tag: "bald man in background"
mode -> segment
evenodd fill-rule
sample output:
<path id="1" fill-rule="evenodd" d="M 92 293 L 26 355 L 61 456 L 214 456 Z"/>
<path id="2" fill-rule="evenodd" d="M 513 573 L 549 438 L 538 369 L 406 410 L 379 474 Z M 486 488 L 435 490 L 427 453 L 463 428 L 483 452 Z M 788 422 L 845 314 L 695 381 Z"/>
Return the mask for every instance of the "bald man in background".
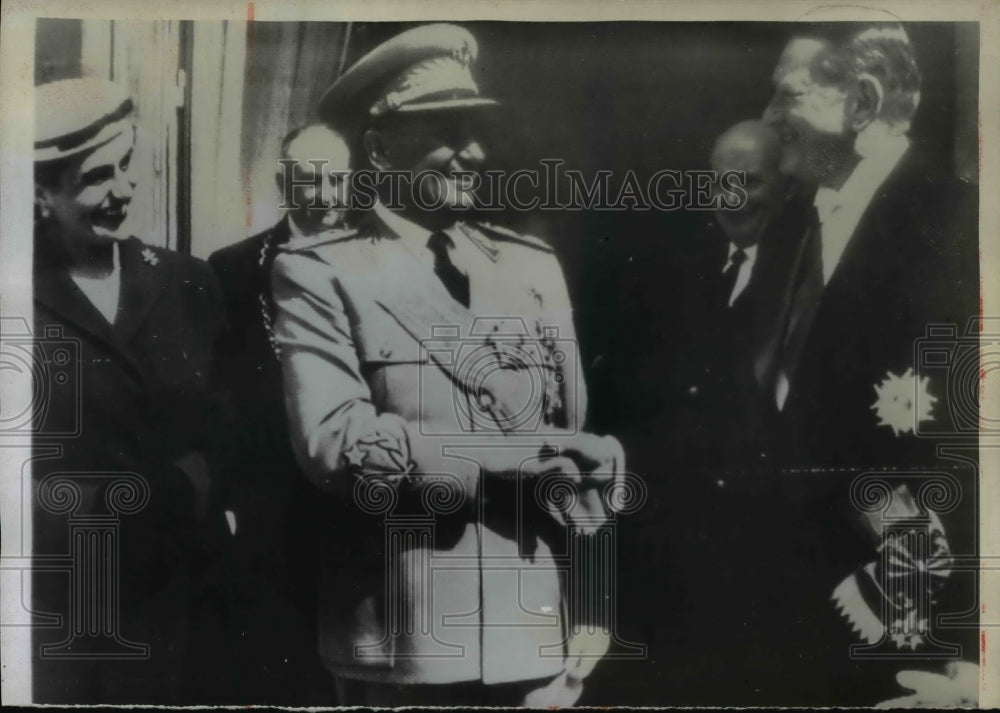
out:
<path id="1" fill-rule="evenodd" d="M 754 477 L 762 468 L 757 447 L 759 395 L 752 372 L 752 346 L 758 320 L 772 311 L 787 244 L 800 240 L 807 212 L 798 187 L 780 173 L 781 145 L 778 135 L 760 121 L 748 120 L 733 125 L 717 138 L 709 159 L 716 176 L 716 206 L 683 254 L 685 275 L 676 361 L 662 365 L 664 403 L 646 451 L 671 453 L 671 473 L 662 485 L 650 479 L 650 505 L 637 514 L 641 547 L 627 548 L 620 572 L 635 585 L 622 587 L 653 598 L 635 609 L 658 612 L 652 626 L 646 616 L 642 638 L 650 644 L 650 661 L 644 683 L 629 687 L 641 692 L 630 704 L 704 705 L 738 698 L 740 686 L 752 681 L 753 659 L 762 652 L 754 636 L 770 619 L 756 603 L 764 598 L 753 592 L 761 578 L 754 571 L 760 564 L 747 554 L 761 549 L 765 559 L 770 537 L 779 536 L 780 520 L 762 514 L 768 509 L 768 480 Z"/>
<path id="2" fill-rule="evenodd" d="M 208 260 L 221 284 L 230 325 L 220 348 L 220 389 L 227 394 L 235 412 L 234 457 L 228 469 L 229 495 L 227 503 L 234 546 L 233 570 L 229 576 L 228 613 L 233 643 L 233 689 L 220 703 L 261 703 L 277 705 L 331 705 L 335 702 L 329 677 L 320 665 L 316 647 L 316 589 L 314 556 L 323 541 L 323 496 L 313 491 L 301 474 L 291 451 L 282 389 L 280 365 L 273 346 L 271 276 L 275 255 L 289 240 L 306 240 L 340 228 L 346 218 L 339 193 L 350 163 L 350 151 L 339 134 L 320 124 L 296 128 L 283 139 L 275 176 L 284 215 L 272 228 L 215 252 Z"/>
<path id="3" fill-rule="evenodd" d="M 781 146 L 777 134 L 760 121 L 750 120 L 735 125 L 722 134 L 716 142 L 711 157 L 711 167 L 717 176 L 717 193 L 721 200 L 714 213 L 715 224 L 727 240 L 727 256 L 722 272 L 720 299 L 721 305 L 731 308 L 748 303 L 743 297 L 754 273 L 760 241 L 784 205 L 788 183 L 779 172 Z M 722 195 L 723 176 L 736 175 L 742 188 L 743 197 L 736 193 L 726 196 Z"/>
<path id="4" fill-rule="evenodd" d="M 703 456 L 716 466 L 747 462 L 745 449 L 753 449 L 752 427 L 754 419 L 741 412 L 741 405 L 751 406 L 753 377 L 749 356 L 757 322 L 775 300 L 783 244 L 800 238 L 805 217 L 795 197 L 796 185 L 780 173 L 781 145 L 778 135 L 761 121 L 749 120 L 734 124 L 715 141 L 709 162 L 715 174 L 716 205 L 694 247 L 686 274 L 683 309 L 683 348 L 673 380 L 681 408 L 675 412 L 679 443 Z"/>

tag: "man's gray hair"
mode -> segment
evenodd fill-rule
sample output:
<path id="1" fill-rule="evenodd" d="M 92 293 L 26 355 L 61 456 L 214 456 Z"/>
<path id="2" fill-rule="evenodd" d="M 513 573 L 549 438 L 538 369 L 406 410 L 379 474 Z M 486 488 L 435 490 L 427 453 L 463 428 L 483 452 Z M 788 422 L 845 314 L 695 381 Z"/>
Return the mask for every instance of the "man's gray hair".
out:
<path id="1" fill-rule="evenodd" d="M 889 22 L 873 23 L 837 23 L 825 26 L 818 34 L 833 43 L 835 49 L 820 65 L 831 81 L 845 82 L 866 74 L 878 79 L 884 93 L 879 118 L 892 125 L 909 124 L 920 102 L 921 77 L 912 43 L 904 28 L 899 23 Z"/>

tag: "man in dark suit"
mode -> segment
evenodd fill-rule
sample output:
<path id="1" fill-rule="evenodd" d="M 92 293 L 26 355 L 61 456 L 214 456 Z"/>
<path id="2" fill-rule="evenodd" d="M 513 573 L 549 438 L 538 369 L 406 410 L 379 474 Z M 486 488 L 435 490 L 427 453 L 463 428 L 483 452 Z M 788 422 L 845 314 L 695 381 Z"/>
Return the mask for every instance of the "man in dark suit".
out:
<path id="1" fill-rule="evenodd" d="M 920 77 L 909 38 L 899 24 L 839 25 L 791 40 L 774 73 L 775 94 L 764 116 L 783 139 L 782 170 L 817 186 L 814 216 L 801 241 L 785 254 L 784 297 L 758 333 L 753 365 L 771 435 L 761 449 L 775 464 L 775 495 L 792 544 L 776 542 L 768 560 L 782 559 L 782 583 L 774 589 L 783 602 L 770 629 L 786 629 L 778 639 L 796 652 L 779 660 L 792 663 L 799 689 L 787 702 L 870 703 L 904 693 L 892 680 L 903 667 L 941 670 L 941 659 L 950 665 L 935 691 L 920 685 L 908 702 L 974 702 L 975 690 L 962 692 L 956 681 L 976 681 L 961 659 L 975 660 L 975 582 L 970 571 L 950 573 L 951 554 L 974 555 L 976 444 L 964 442 L 952 416 L 953 397 L 944 378 L 922 374 L 917 347 L 933 325 L 955 325 L 962 335 L 969 319 L 978 316 L 977 214 L 974 190 L 952 179 L 935 177 L 921 162 L 906 136 L 919 101 Z M 902 517 L 912 524 L 909 535 L 896 537 L 892 529 Z M 935 490 L 949 494 L 936 502 L 927 495 Z M 952 615 L 960 628 L 946 626 L 943 615 Z M 911 594 L 893 590 L 897 582 L 904 582 Z M 952 444 L 952 458 L 941 449 Z"/>
<path id="2" fill-rule="evenodd" d="M 792 194 L 795 184 L 779 172 L 781 149 L 779 136 L 760 121 L 743 121 L 722 133 L 712 149 L 711 166 L 716 178 L 715 189 L 716 205 L 685 262 L 682 332 L 676 341 L 681 345 L 678 364 L 670 377 L 678 404 L 669 410 L 677 425 L 671 431 L 678 436 L 678 444 L 699 464 L 707 458 L 720 468 L 735 459 L 740 462 L 753 441 L 754 419 L 748 417 L 743 405 L 753 401 L 748 391 L 751 345 L 758 313 L 774 300 L 775 260 L 787 242 L 796 240 L 801 231 L 802 213 Z"/>
<path id="3" fill-rule="evenodd" d="M 756 656 L 754 628 L 743 599 L 760 578 L 745 550 L 763 537 L 759 530 L 777 526 L 758 517 L 769 496 L 760 478 L 758 401 L 752 374 L 752 341 L 761 314 L 766 314 L 777 299 L 781 257 L 802 233 L 804 217 L 795 182 L 780 173 L 781 146 L 779 136 L 760 121 L 742 121 L 724 132 L 714 144 L 710 163 L 715 172 L 717 206 L 685 254 L 682 330 L 675 341 L 678 352 L 674 365 L 662 370 L 664 401 L 648 452 L 670 452 L 673 460 L 669 478 L 649 478 L 650 502 L 635 518 L 643 546 L 623 553 L 622 577 L 638 579 L 626 592 L 648 592 L 659 601 L 671 601 L 654 617 L 642 617 L 654 664 L 645 667 L 663 683 L 649 687 L 634 703 L 694 705 L 734 703 L 753 698 L 733 673 L 748 670 Z M 706 642 L 724 642 L 707 655 Z M 643 612 L 656 607 L 655 602 L 645 602 Z"/>
<path id="4" fill-rule="evenodd" d="M 344 216 L 335 193 L 349 165 L 349 150 L 339 135 L 322 124 L 293 129 L 283 140 L 275 177 L 286 213 L 272 228 L 214 253 L 208 260 L 221 284 L 230 323 L 219 350 L 220 389 L 229 395 L 235 412 L 233 459 L 227 470 L 229 489 L 227 505 L 233 519 L 235 557 L 230 575 L 236 687 L 234 694 L 239 702 L 284 705 L 330 705 L 335 702 L 328 674 L 321 667 L 317 653 L 315 556 L 322 551 L 323 533 L 336 525 L 325 498 L 314 492 L 300 472 L 291 451 L 279 365 L 272 334 L 271 270 L 278 250 L 294 237 L 310 237 L 341 224 Z"/>
<path id="5" fill-rule="evenodd" d="M 33 608 L 41 623 L 33 632 L 33 699 L 39 703 L 92 704 L 187 703 L 184 675 L 185 655 L 192 648 L 208 646 L 189 626 L 195 590 L 207 556 L 216 549 L 225 527 L 216 497 L 211 440 L 219 418 L 209 391 L 212 351 L 224 320 L 217 284 L 205 263 L 164 249 L 148 246 L 128 234 L 126 220 L 135 184 L 129 172 L 136 133 L 129 116 L 133 103 L 117 85 L 99 79 L 68 79 L 36 89 L 34 284 L 36 357 L 46 370 L 57 372 L 35 411 Z"/>

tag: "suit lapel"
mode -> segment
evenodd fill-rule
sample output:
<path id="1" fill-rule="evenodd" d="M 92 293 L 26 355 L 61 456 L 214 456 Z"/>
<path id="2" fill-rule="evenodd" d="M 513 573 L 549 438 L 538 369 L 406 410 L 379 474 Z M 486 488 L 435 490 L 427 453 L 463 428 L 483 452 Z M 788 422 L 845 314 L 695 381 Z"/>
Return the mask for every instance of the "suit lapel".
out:
<path id="1" fill-rule="evenodd" d="M 36 269 L 34 276 L 34 297 L 35 301 L 105 346 L 141 377 L 141 370 L 129 348 L 112 326 L 79 288 L 66 270 L 58 267 L 42 267 Z M 124 286 L 118 303 L 124 302 Z"/>
<path id="2" fill-rule="evenodd" d="M 107 346 L 117 348 L 119 346 L 110 324 L 74 282 L 66 270 L 55 267 L 49 268 L 36 269 L 34 276 L 34 300 L 39 303 Z"/>
<path id="3" fill-rule="evenodd" d="M 859 223 L 853 234 L 829 283 L 825 287 L 817 311 L 810 337 L 810 342 L 821 336 L 828 326 L 839 323 L 844 316 L 843 307 L 846 302 L 868 287 L 867 275 L 871 270 L 871 261 L 877 259 L 876 253 L 883 236 L 877 219 L 870 209 Z M 854 315 L 849 317 L 853 322 L 858 316 Z"/>
<path id="4" fill-rule="evenodd" d="M 265 234 L 257 259 L 257 266 L 256 275 L 258 288 L 258 297 L 261 302 L 261 320 L 269 338 L 273 339 L 273 321 L 275 313 L 271 280 L 271 275 L 276 257 L 281 247 L 287 243 L 291 235 L 288 223 L 290 217 L 286 216 Z"/>
<path id="5" fill-rule="evenodd" d="M 693 297 L 703 304 L 720 302 L 722 280 L 723 273 L 728 264 L 728 240 L 715 222 L 711 220 L 698 237 L 702 244 L 695 247 L 695 273 L 697 292 Z"/>
<path id="6" fill-rule="evenodd" d="M 729 246 L 729 240 L 716 224 L 712 222 L 708 236 L 710 243 L 707 252 L 707 261 L 704 267 L 708 279 L 720 280 L 723 273 L 728 266 L 729 260 L 728 252 Z"/>
<path id="7" fill-rule="evenodd" d="M 151 309 L 168 283 L 170 275 L 170 261 L 161 259 L 153 250 L 145 246 L 136 238 L 131 238 L 120 245 L 120 253 L 122 276 L 121 294 L 114 330 L 125 345 L 129 343 L 148 316 Z"/>
<path id="8" fill-rule="evenodd" d="M 287 243 L 291 235 L 288 223 L 290 219 L 286 215 L 282 220 L 273 226 L 266 234 L 261 254 L 258 260 L 260 280 L 263 292 L 270 298 L 270 276 L 272 267 L 280 248 Z"/>
<path id="9" fill-rule="evenodd" d="M 871 287 L 872 275 L 886 267 L 887 261 L 906 259 L 904 255 L 896 253 L 895 236 L 891 224 L 892 218 L 891 209 L 900 185 L 910 174 L 919 169 L 916 156 L 910 148 L 900 159 L 883 183 L 876 191 L 861 217 L 824 292 L 815 324 L 822 324 L 821 317 L 829 317 L 830 305 L 841 305 L 848 299 Z M 897 246 L 905 250 L 905 244 Z"/>
<path id="10" fill-rule="evenodd" d="M 861 217 L 822 296 L 801 356 L 799 372 L 805 374 L 820 355 L 828 358 L 850 342 L 844 338 L 845 332 L 849 333 L 858 330 L 859 311 L 878 306 L 878 300 L 872 300 L 867 296 L 879 287 L 885 271 L 907 257 L 905 243 L 900 242 L 893 226 L 893 207 L 899 186 L 915 168 L 916 158 L 908 151 L 876 192 Z M 872 319 L 873 315 L 865 313 L 864 320 Z M 793 381 L 792 393 L 796 388 Z"/>
<path id="11" fill-rule="evenodd" d="M 779 351 L 784 337 L 794 292 L 794 281 L 804 257 L 804 251 L 809 239 L 809 231 L 818 229 L 811 221 L 812 209 L 811 202 L 807 205 L 794 205 L 789 208 L 790 214 L 782 217 L 778 230 L 769 232 L 762 241 L 759 249 L 755 280 L 758 284 L 757 307 L 754 317 L 754 374 L 759 385 L 767 390 L 773 387 Z M 767 245 L 766 240 L 776 240 L 773 244 Z"/>
<path id="12" fill-rule="evenodd" d="M 856 330 L 858 317 L 848 305 L 867 303 L 864 295 L 878 286 L 879 276 L 892 262 L 907 259 L 898 249 L 905 249 L 905 245 L 897 245 L 891 223 L 892 195 L 901 175 L 909 169 L 912 159 L 907 155 L 879 188 L 866 208 L 848 242 L 837 266 L 823 292 L 803 356 L 818 349 L 834 349 L 842 342 L 839 329 Z"/>

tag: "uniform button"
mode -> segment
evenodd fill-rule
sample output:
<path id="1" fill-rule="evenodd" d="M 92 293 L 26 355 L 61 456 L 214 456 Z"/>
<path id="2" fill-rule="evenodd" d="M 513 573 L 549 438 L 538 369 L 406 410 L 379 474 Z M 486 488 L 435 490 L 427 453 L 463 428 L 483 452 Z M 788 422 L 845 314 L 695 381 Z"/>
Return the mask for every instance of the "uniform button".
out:
<path id="1" fill-rule="evenodd" d="M 386 346 L 382 346 L 379 352 L 381 357 L 385 358 L 389 357 L 392 353 L 391 347 Z"/>
<path id="2" fill-rule="evenodd" d="M 720 488 L 724 487 L 726 483 L 724 479 L 721 478 L 716 481 L 716 485 Z"/>
<path id="3" fill-rule="evenodd" d="M 699 390 L 697 386 L 693 385 L 688 388 L 687 392 L 689 396 L 695 397 L 699 394 Z"/>

